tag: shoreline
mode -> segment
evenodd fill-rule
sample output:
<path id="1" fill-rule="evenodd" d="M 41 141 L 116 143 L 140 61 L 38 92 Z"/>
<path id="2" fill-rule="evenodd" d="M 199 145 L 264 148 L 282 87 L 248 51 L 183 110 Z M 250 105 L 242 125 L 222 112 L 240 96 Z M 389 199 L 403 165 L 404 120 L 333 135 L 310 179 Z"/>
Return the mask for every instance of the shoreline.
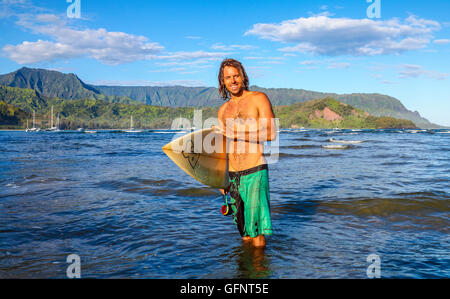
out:
<path id="1" fill-rule="evenodd" d="M 446 130 L 450 129 L 450 127 L 446 128 L 377 128 L 341 128 L 338 130 Z M 307 128 L 299 129 L 286 127 L 286 128 L 280 126 L 279 130 L 294 130 L 292 131 L 299 130 L 337 130 L 334 128 Z M 123 131 L 130 130 L 121 128 L 119 129 L 85 129 L 91 131 Z M 0 132 L 4 131 L 19 132 L 26 132 L 26 129 L 0 129 Z M 140 130 L 173 130 L 170 128 L 162 128 L 146 129 L 134 128 Z M 76 129 L 74 130 L 60 130 L 60 132 L 78 132 Z M 40 132 L 46 132 L 44 129 Z"/>
<path id="2" fill-rule="evenodd" d="M 130 130 L 121 128 L 119 129 L 87 129 L 85 130 L 92 131 L 121 131 Z M 27 130 L 25 129 L 0 129 L 0 131 L 11 131 L 24 132 Z M 145 130 L 171 130 L 170 128 L 166 128 L 148 129 L 142 129 L 136 128 L 134 129 Z M 76 129 L 74 130 L 60 130 L 60 132 L 70 132 L 70 131 L 74 132 L 78 132 Z M 44 130 L 46 129 L 39 131 L 41 132 L 47 132 Z"/>

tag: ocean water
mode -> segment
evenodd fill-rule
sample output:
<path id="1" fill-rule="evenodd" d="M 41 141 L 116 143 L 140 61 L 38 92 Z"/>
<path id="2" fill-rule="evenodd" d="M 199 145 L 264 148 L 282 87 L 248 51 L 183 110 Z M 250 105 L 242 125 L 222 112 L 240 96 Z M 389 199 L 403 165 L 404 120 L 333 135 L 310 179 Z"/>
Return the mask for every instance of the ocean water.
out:
<path id="1" fill-rule="evenodd" d="M 95 135 L 72 132 L 0 132 L 0 278 L 67 278 L 68 255 L 77 254 L 80 258 L 81 278 L 367 278 L 367 270 L 372 263 L 367 256 L 378 255 L 381 278 L 450 278 L 450 217 L 450 135 L 447 130 L 280 130 L 278 162 L 269 165 L 272 222 L 274 231 L 265 250 L 256 250 L 242 243 L 231 217 L 223 217 L 219 210 L 223 201 L 220 192 L 201 185 L 174 165 L 160 149 L 175 136 L 171 131 L 153 131 L 142 133 L 99 132 Z M 323 148 L 330 145 L 339 145 L 345 149 Z"/>

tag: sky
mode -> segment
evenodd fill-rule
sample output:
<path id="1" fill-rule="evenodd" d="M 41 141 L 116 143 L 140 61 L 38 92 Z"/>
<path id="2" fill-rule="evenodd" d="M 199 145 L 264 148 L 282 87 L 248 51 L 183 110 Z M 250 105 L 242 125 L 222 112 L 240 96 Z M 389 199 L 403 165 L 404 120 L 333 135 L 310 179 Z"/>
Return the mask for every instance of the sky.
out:
<path id="1" fill-rule="evenodd" d="M 77 74 L 85 83 L 101 85 L 164 86 L 175 85 L 217 87 L 218 68 L 223 58 L 235 58 L 242 62 L 250 78 L 250 84 L 266 88 L 290 88 L 337 93 L 381 93 L 397 98 L 410 110 L 418 112 L 433 123 L 450 126 L 450 1 L 439 0 L 317 0 L 275 1 L 263 0 L 195 1 L 56 0 L 48 1 L 14 0 L 0 0 L 0 74 L 12 72 L 22 67 L 42 68 Z"/>

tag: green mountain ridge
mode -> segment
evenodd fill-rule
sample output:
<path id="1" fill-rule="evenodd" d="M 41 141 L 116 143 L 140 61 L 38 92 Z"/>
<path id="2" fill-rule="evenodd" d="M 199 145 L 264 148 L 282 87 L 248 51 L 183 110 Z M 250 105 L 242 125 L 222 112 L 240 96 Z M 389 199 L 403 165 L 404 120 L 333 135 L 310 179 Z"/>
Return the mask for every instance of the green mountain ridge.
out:
<path id="1" fill-rule="evenodd" d="M 31 117 L 32 112 L 36 110 L 36 119 L 37 127 L 46 128 L 50 126 L 51 118 L 51 107 L 53 107 L 54 117 L 60 116 L 60 129 L 76 129 L 80 127 L 95 129 L 121 129 L 129 127 L 129 121 L 131 116 L 135 118 L 134 127 L 146 129 L 165 128 L 171 128 L 174 121 L 180 117 L 192 120 L 194 115 L 194 110 L 202 110 L 202 119 L 216 118 L 218 107 L 172 107 L 111 102 L 101 99 L 90 99 L 70 100 L 44 97 L 34 90 L 0 85 L 0 128 L 7 128 L 24 129 L 26 123 Z M 280 126 L 284 128 L 306 127 L 315 128 L 333 128 L 337 126 L 341 128 L 417 128 L 412 121 L 385 117 L 378 117 L 372 116 L 368 113 L 331 98 L 327 98 L 319 100 L 313 100 L 302 103 L 297 103 L 286 106 L 274 106 L 275 115 L 280 119 Z"/>
<path id="2" fill-rule="evenodd" d="M 9 87 L 15 87 L 28 90 L 33 90 L 38 97 L 55 98 L 71 100 L 78 99 L 99 99 L 114 103 L 143 104 L 140 102 L 124 96 L 111 95 L 111 96 L 103 94 L 92 86 L 86 84 L 74 74 L 63 74 L 57 71 L 41 69 L 30 69 L 24 67 L 14 72 L 4 75 L 0 75 L 0 84 Z"/>
<path id="3" fill-rule="evenodd" d="M 41 69 L 22 68 L 14 72 L 0 76 L 0 85 L 23 88 L 33 89 L 41 96 L 70 100 L 83 99 L 98 99 L 110 102 L 129 103 L 173 107 L 219 107 L 223 102 L 219 95 L 216 87 L 194 87 L 174 86 L 166 87 L 144 86 L 98 86 L 86 84 L 74 74 L 64 74 L 60 72 Z M 400 101 L 392 97 L 380 94 L 365 94 L 361 93 L 347 94 L 324 93 L 299 89 L 277 88 L 264 88 L 252 85 L 249 89 L 266 93 L 274 106 L 287 105 L 331 97 L 356 108 L 366 111 L 375 116 L 386 116 L 411 120 L 419 127 L 426 128 L 443 128 L 441 126 L 431 123 L 420 115 L 417 111 L 413 112 L 406 109 Z"/>
<path id="4" fill-rule="evenodd" d="M 268 96 L 274 106 L 287 105 L 322 98 L 331 97 L 377 116 L 388 116 L 396 118 L 402 118 L 411 120 L 419 126 L 426 128 L 437 127 L 441 126 L 432 124 L 417 112 L 407 110 L 399 100 L 389 96 L 378 94 L 346 94 L 324 93 L 305 90 L 301 89 L 273 88 L 268 89 L 255 86 L 250 86 L 251 90 L 263 92 Z M 202 87 L 185 87 L 175 86 L 171 87 L 131 86 L 95 86 L 96 89 L 107 95 L 115 95 L 126 96 L 150 105 L 177 106 L 211 106 L 216 107 L 221 105 L 223 101 L 219 96 L 217 88 L 210 87 L 206 88 Z"/>
<path id="5" fill-rule="evenodd" d="M 0 84 L 6 86 L 22 88 L 28 89 L 32 89 L 47 97 L 55 97 L 67 99 L 73 99 L 90 98 L 102 94 L 93 87 L 86 84 L 74 74 L 63 74 L 57 71 L 41 69 L 32 69 L 24 67 L 14 72 L 0 76 Z"/>

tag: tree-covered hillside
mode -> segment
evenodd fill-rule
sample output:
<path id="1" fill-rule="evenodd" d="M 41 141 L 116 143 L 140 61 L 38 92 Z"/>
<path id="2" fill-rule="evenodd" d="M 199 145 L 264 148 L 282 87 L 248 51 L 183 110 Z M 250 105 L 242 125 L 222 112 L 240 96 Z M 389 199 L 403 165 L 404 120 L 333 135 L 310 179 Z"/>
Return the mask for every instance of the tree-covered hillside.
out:
<path id="1" fill-rule="evenodd" d="M 94 128 L 98 129 L 129 128 L 131 115 L 134 119 L 134 127 L 147 129 L 156 128 L 171 128 L 173 121 L 180 117 L 186 118 L 192 121 L 195 110 L 202 110 L 202 121 L 217 115 L 217 107 L 174 107 L 158 106 L 132 103 L 116 102 L 107 97 L 110 101 L 95 99 L 68 100 L 57 98 L 47 98 L 40 95 L 35 90 L 0 86 L 0 100 L 3 104 L 0 125 L 14 126 L 18 128 L 24 128 L 27 120 L 30 120 L 31 114 L 35 110 L 37 126 L 43 128 L 49 127 L 51 122 L 51 107 L 53 107 L 54 117 L 59 116 L 61 129 Z M 286 106 L 274 106 L 275 116 L 280 119 L 280 127 L 343 128 L 415 128 L 414 123 L 406 120 L 401 120 L 385 117 L 378 117 L 372 116 L 365 112 L 331 98 L 320 99 Z"/>
<path id="2" fill-rule="evenodd" d="M 24 128 L 26 125 L 26 120 L 30 118 L 30 114 L 18 108 L 3 101 L 0 101 L 0 129 L 11 129 Z"/>
<path id="3" fill-rule="evenodd" d="M 280 120 L 280 126 L 295 128 L 301 127 L 310 128 L 334 128 L 338 127 L 342 129 L 349 128 L 372 129 L 395 128 L 416 128 L 415 124 L 409 120 L 399 119 L 388 117 L 379 117 L 373 116 L 366 112 L 332 98 L 324 98 L 326 99 L 314 100 L 303 103 L 297 103 L 287 106 L 282 106 L 274 107 L 274 113 Z"/>

